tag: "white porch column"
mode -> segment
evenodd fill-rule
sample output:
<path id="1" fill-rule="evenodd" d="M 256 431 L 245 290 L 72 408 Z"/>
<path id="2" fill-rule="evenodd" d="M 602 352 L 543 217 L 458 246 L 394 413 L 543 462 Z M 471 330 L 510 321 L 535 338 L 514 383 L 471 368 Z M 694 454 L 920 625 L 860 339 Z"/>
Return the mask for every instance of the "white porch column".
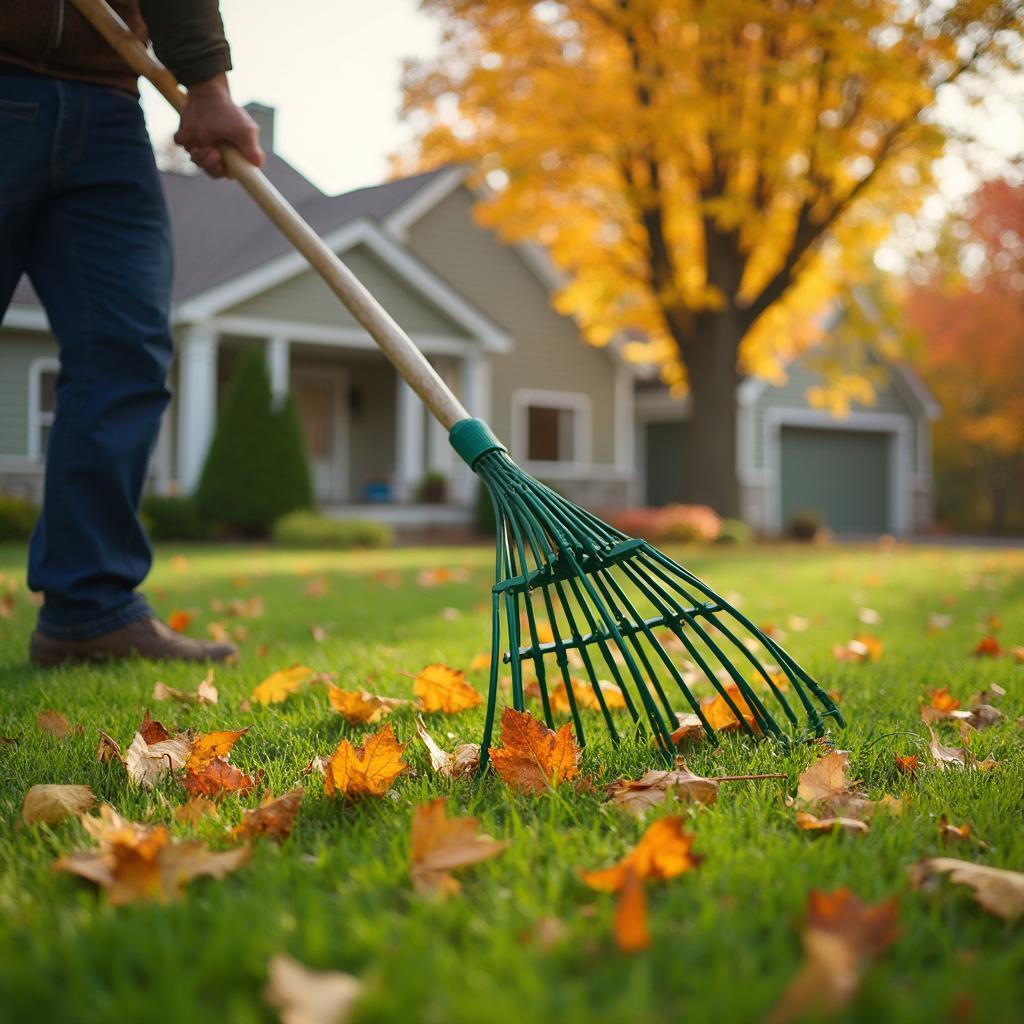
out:
<path id="1" fill-rule="evenodd" d="M 472 417 L 489 421 L 491 402 L 491 366 L 487 356 L 474 349 L 463 361 L 461 368 L 462 384 L 460 398 Z M 466 505 L 473 505 L 476 499 L 477 489 L 477 476 L 455 456 L 458 470 L 453 482 L 453 490 L 457 500 Z M 508 443 L 506 438 L 500 438 L 504 443 Z"/>
<path id="2" fill-rule="evenodd" d="M 451 490 L 454 484 L 453 475 L 456 456 L 448 440 L 448 432 L 431 413 L 427 410 L 427 467 L 429 471 L 444 474 Z M 443 365 L 434 367 L 442 379 L 451 386 L 451 374 L 449 368 Z"/>
<path id="3" fill-rule="evenodd" d="M 412 499 L 424 473 L 424 418 L 426 411 L 421 400 L 403 379 L 396 375 L 397 384 L 396 399 L 396 439 L 394 492 L 397 501 L 408 501 Z"/>
<path id="4" fill-rule="evenodd" d="M 178 384 L 176 397 L 178 418 L 178 475 L 180 492 L 186 494 L 192 493 L 197 485 L 213 435 L 216 419 L 216 369 L 218 338 L 215 331 L 205 326 L 193 326 L 185 330 L 178 347 Z"/>
<path id="5" fill-rule="evenodd" d="M 273 336 L 267 339 L 265 355 L 271 387 L 272 398 L 275 409 L 280 409 L 284 402 L 289 390 L 289 375 L 290 343 L 288 338 L 283 336 Z"/>

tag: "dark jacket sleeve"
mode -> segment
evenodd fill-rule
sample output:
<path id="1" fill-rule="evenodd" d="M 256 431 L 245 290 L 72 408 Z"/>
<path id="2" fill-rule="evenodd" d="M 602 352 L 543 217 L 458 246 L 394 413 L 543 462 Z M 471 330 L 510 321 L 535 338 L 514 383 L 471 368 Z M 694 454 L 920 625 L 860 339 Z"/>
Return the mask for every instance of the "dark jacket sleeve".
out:
<path id="1" fill-rule="evenodd" d="M 206 80 L 220 73 L 231 69 L 230 50 L 225 36 L 218 0 L 139 0 L 139 7 L 148 29 L 157 56 L 186 87 Z"/>

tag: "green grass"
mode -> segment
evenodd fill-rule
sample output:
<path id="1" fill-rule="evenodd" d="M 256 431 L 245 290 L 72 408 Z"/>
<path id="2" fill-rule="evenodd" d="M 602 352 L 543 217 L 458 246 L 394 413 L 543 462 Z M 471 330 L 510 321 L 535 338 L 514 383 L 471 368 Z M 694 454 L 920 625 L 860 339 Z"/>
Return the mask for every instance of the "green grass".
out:
<path id="1" fill-rule="evenodd" d="M 24 656 L 35 610 L 19 588 L 13 619 L 0 619 L 0 733 L 18 742 L 0 746 L 0 1012 L 9 1021 L 271 1021 L 275 1015 L 262 999 L 269 956 L 283 950 L 311 967 L 346 970 L 368 983 L 357 1020 L 437 1022 L 757 1022 L 774 1003 L 802 960 L 798 925 L 811 889 L 849 886 L 866 902 L 900 894 L 902 936 L 867 974 L 860 994 L 840 1020 L 1019 1022 L 1024 998 L 1024 931 L 979 909 L 967 890 L 943 883 L 933 891 L 910 891 L 906 868 L 921 857 L 942 854 L 935 820 L 969 821 L 991 849 L 944 851 L 998 867 L 1024 870 L 1024 728 L 1024 664 L 969 656 L 988 614 L 1001 617 L 1003 644 L 1024 643 L 1024 555 L 1007 551 L 765 548 L 746 551 L 686 551 L 683 559 L 722 593 L 737 591 L 754 621 L 784 626 L 791 614 L 822 619 L 805 632 L 789 634 L 786 646 L 831 690 L 839 690 L 850 727 L 834 736 L 873 799 L 889 792 L 912 800 L 904 817 L 877 816 L 868 837 L 798 833 L 783 799 L 814 754 L 804 747 L 789 754 L 733 736 L 689 755 L 690 767 L 707 775 L 782 770 L 789 780 L 726 784 L 715 807 L 684 811 L 703 865 L 650 892 L 652 949 L 629 957 L 617 952 L 611 937 L 612 898 L 586 889 L 576 871 L 609 864 L 636 842 L 644 824 L 568 787 L 537 799 L 511 795 L 498 781 L 447 783 L 433 778 L 418 742 L 408 748 L 416 772 L 399 778 L 391 798 L 348 806 L 325 797 L 318 780 L 301 776 L 308 759 L 364 732 L 330 713 L 322 687 L 307 688 L 282 705 L 243 712 L 239 705 L 268 672 L 298 661 L 339 674 L 340 684 L 409 697 L 409 673 L 434 660 L 460 666 L 487 647 L 490 549 L 403 550 L 368 554 L 164 547 L 147 589 L 156 609 L 199 608 L 194 633 L 216 619 L 248 627 L 241 664 L 216 671 L 221 703 L 205 708 L 151 703 L 153 683 L 193 689 L 202 673 L 189 667 L 155 667 L 141 662 L 43 672 L 28 668 Z M 262 769 L 275 794 L 303 781 L 308 789 L 295 831 L 282 847 L 260 842 L 249 865 L 222 881 L 199 880 L 177 904 L 112 907 L 88 884 L 50 870 L 58 855 L 89 844 L 77 822 L 22 828 L 18 823 L 22 795 L 35 782 L 85 783 L 134 820 L 167 821 L 184 794 L 174 783 L 152 793 L 133 791 L 120 772 L 94 762 L 98 728 L 127 744 L 146 706 L 168 724 L 204 730 L 253 724 L 231 757 L 243 769 Z M 512 840 L 503 856 L 465 871 L 463 894 L 444 903 L 414 896 L 407 877 L 411 808 L 435 794 L 448 794 L 453 812 L 479 815 L 487 833 Z M 947 686 L 962 700 L 993 682 L 1006 688 L 1004 723 L 978 735 L 976 747 L 1001 763 L 989 773 L 927 772 L 915 781 L 895 774 L 893 752 L 928 754 L 916 706 L 925 687 Z M 831 649 L 864 628 L 856 618 L 862 604 L 880 611 L 884 654 L 877 664 L 839 664 Z M 595 730 L 583 767 L 599 781 L 641 772 L 648 760 L 641 747 L 611 751 Z M 476 710 L 429 723 L 438 741 L 478 740 L 482 716 Z M 36 732 L 38 709 L 58 708 L 85 731 L 61 744 Z M 266 604 L 262 618 L 234 621 L 210 610 L 211 603 L 259 593 Z M 215 846 L 241 813 L 241 802 L 232 798 L 196 832 Z M 528 940 L 532 927 L 546 914 L 565 922 L 568 940 L 547 951 Z M 468 579 L 428 589 L 415 585 L 418 570 L 435 565 L 468 567 Z M 0 547 L 0 571 L 21 581 L 23 550 Z M 926 636 L 927 616 L 934 611 L 953 615 L 949 630 Z M 311 570 L 330 579 L 323 597 L 303 596 Z M 404 710 L 391 719 L 402 740 L 413 736 L 413 717 Z M 377 570 L 400 572 L 401 586 L 386 587 Z M 327 628 L 322 645 L 309 636 L 311 622 Z"/>

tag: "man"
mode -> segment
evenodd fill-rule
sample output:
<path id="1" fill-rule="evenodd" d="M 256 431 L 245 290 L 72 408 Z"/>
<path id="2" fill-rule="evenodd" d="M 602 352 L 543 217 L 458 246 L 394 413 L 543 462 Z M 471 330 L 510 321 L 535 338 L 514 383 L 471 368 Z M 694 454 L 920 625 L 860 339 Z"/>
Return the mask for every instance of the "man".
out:
<path id="1" fill-rule="evenodd" d="M 48 437 L 43 509 L 30 542 L 28 584 L 45 597 L 30 645 L 30 660 L 39 665 L 137 655 L 150 659 L 225 660 L 238 653 L 232 645 L 189 639 L 163 625 L 136 590 L 149 571 L 153 555 L 137 514 L 147 466 L 169 394 L 164 383 L 174 344 L 169 324 L 173 257 L 167 210 L 139 102 L 136 77 L 71 4 L 63 0 L 1 0 L 0 5 L 0 318 L 22 273 L 27 274 L 45 308 L 59 348 L 61 366 L 56 385 L 56 417 Z M 218 178 L 225 172 L 216 143 L 229 141 L 257 166 L 263 162 L 255 123 L 231 100 L 226 73 L 232 67 L 217 0 L 115 0 L 112 5 L 141 39 L 151 38 L 157 54 L 189 90 L 176 139 L 206 172 Z"/>

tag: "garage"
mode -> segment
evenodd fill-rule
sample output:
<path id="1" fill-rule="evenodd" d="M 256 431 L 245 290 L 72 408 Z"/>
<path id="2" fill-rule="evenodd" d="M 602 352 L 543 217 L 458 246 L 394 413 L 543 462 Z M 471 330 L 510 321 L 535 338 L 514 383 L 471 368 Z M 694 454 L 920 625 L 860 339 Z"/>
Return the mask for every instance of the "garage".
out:
<path id="1" fill-rule="evenodd" d="M 780 433 L 781 524 L 784 528 L 797 512 L 814 511 L 824 524 L 839 534 L 883 533 L 893 529 L 890 517 L 890 464 L 893 435 L 885 431 L 876 431 L 788 426 L 782 425 Z"/>

